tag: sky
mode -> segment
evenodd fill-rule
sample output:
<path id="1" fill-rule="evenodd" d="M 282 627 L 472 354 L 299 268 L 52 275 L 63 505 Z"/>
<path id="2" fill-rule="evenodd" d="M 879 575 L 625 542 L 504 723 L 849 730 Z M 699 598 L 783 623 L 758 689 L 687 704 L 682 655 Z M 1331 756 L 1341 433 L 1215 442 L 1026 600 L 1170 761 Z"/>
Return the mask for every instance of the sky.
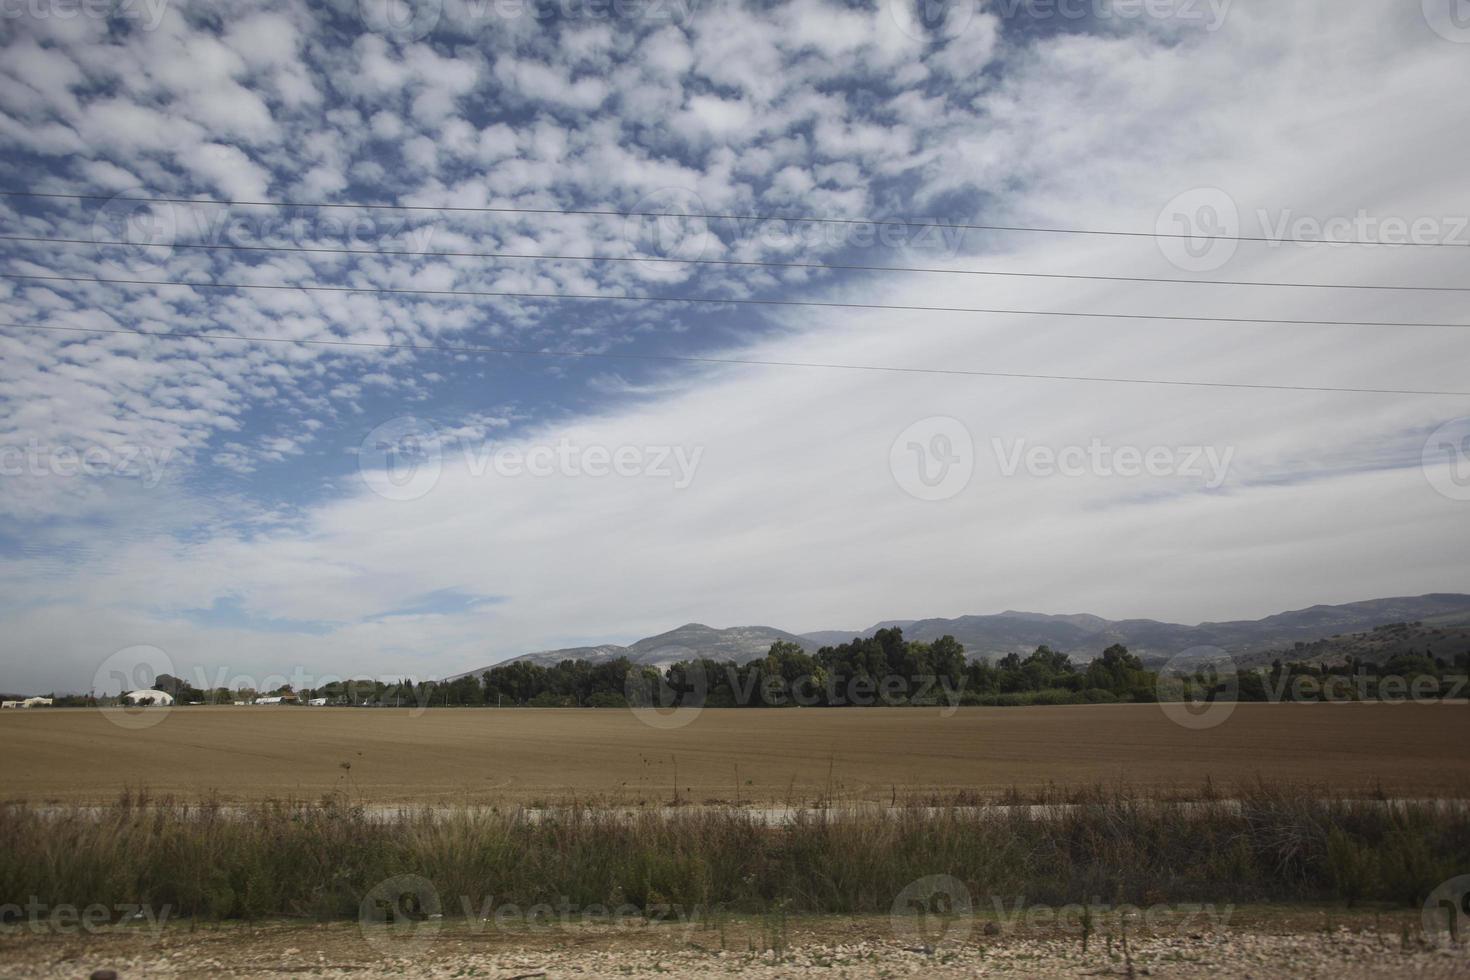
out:
<path id="1" fill-rule="evenodd" d="M 879 620 L 1022 610 L 1204 622 L 1383 596 L 1470 590 L 1470 405 L 1463 291 L 1237 285 L 1242 282 L 1467 287 L 1470 27 L 1452 0 L 1366 5 L 1324 0 L 983 0 L 910 6 L 805 0 L 745 6 L 708 0 L 355 0 L 237 3 L 203 10 L 163 0 L 17 0 L 0 15 L 0 189 L 0 214 L 0 690 L 105 690 L 117 664 L 140 660 L 192 679 L 444 676 L 532 650 L 636 639 L 687 623 L 857 630 Z"/>

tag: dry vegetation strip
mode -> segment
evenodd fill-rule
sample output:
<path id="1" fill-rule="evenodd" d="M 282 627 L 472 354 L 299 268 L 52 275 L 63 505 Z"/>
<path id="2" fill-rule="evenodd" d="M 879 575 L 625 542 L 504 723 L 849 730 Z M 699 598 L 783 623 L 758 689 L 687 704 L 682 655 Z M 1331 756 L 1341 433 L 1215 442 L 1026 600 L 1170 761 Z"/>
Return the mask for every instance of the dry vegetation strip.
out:
<path id="1" fill-rule="evenodd" d="M 427 884 L 415 907 L 452 916 L 508 903 L 519 906 L 673 908 L 708 916 L 716 911 L 887 914 L 912 883 L 938 873 L 952 876 L 984 908 L 995 898 L 1056 906 L 1097 901 L 1145 906 L 1161 902 L 1375 901 L 1415 906 L 1439 884 L 1470 868 L 1470 802 L 1379 804 L 1314 798 L 1287 789 L 1239 788 L 1236 800 L 1166 805 L 1125 793 L 1100 792 L 1073 807 L 872 811 L 801 818 L 776 828 L 735 809 L 620 814 L 605 810 L 562 810 L 531 821 L 518 810 L 415 810 L 382 817 L 351 806 L 248 804 L 240 808 L 119 806 L 109 809 L 0 806 L 0 901 L 115 908 L 138 905 L 201 918 L 354 917 L 379 883 L 408 874 Z"/>
<path id="2" fill-rule="evenodd" d="M 807 802 L 828 796 L 854 801 L 968 793 L 995 797 L 1007 791 L 1122 783 L 1142 789 L 1197 788 L 1205 781 L 1328 785 L 1345 792 L 1383 791 L 1399 797 L 1470 795 L 1470 704 L 1239 704 L 1227 722 L 1209 730 L 1190 731 L 1171 722 L 1156 705 L 960 709 L 948 717 L 926 708 L 707 710 L 686 728 L 653 729 L 621 709 L 350 709 L 271 707 L 178 707 L 153 728 L 125 730 L 87 709 L 12 711 L 0 715 L 0 786 L 8 800 L 109 802 L 128 786 L 189 800 L 217 792 L 227 799 L 317 798 L 339 790 L 366 802 L 520 802 L 583 800 L 655 804 L 680 801 Z"/>

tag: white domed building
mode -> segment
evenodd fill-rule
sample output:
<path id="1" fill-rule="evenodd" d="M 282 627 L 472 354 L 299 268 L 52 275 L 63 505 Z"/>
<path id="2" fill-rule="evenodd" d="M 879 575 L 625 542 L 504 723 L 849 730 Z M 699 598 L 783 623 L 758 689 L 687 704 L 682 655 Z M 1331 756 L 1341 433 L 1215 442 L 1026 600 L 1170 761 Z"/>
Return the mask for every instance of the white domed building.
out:
<path id="1" fill-rule="evenodd" d="M 174 702 L 174 697 L 166 692 L 150 689 L 129 692 L 123 695 L 123 700 L 130 705 L 140 705 L 171 706 Z"/>

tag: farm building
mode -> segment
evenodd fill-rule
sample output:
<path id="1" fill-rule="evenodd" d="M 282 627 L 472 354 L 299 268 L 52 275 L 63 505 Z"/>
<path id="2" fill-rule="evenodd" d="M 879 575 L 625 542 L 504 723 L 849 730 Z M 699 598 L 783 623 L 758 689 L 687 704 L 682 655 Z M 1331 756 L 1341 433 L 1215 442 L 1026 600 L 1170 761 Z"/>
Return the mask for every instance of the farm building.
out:
<path id="1" fill-rule="evenodd" d="M 259 705 L 269 705 L 292 704 L 298 703 L 298 697 L 293 693 L 288 692 L 278 695 L 264 696 L 255 698 L 253 703 Z"/>
<path id="2" fill-rule="evenodd" d="M 38 697 L 27 698 L 22 701 L 20 706 L 24 708 L 28 708 L 53 705 L 53 699 L 48 697 Z"/>
<path id="3" fill-rule="evenodd" d="M 17 709 L 21 707 L 21 701 L 17 700 L 6 700 L 0 703 L 0 709 Z"/>
<path id="4" fill-rule="evenodd" d="M 146 689 L 126 693 L 122 696 L 124 701 L 132 705 L 146 705 L 169 706 L 173 704 L 174 700 L 173 696 L 165 692 L 151 689 Z"/>

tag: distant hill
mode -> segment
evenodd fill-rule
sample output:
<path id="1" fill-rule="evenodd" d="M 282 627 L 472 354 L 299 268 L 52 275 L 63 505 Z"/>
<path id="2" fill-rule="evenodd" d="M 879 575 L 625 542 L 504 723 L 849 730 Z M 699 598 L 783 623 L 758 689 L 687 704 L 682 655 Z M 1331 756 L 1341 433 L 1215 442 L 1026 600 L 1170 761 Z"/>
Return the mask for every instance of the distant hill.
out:
<path id="1" fill-rule="evenodd" d="M 626 656 L 634 664 L 663 667 L 677 662 L 703 658 L 742 663 L 765 656 L 773 643 L 779 640 L 795 643 L 813 652 L 818 645 L 799 636 L 774 628 L 758 626 L 717 629 L 702 624 L 690 623 L 670 631 L 640 640 L 628 646 L 610 645 L 569 648 L 529 653 L 504 662 L 525 661 L 549 667 L 565 660 L 585 660 L 597 664 Z M 488 666 L 465 673 L 476 675 L 488 670 Z"/>
<path id="2" fill-rule="evenodd" d="M 1432 594 L 1423 596 L 1387 598 L 1337 605 L 1320 605 L 1252 620 L 1201 623 L 1193 626 L 1146 619 L 1110 620 L 1090 615 L 1053 615 L 1014 611 L 997 614 L 911 621 L 903 628 L 906 638 L 929 642 L 947 634 L 955 637 L 971 656 L 994 657 L 1011 652 L 1027 653 L 1042 643 L 1086 661 L 1118 642 L 1144 658 L 1164 659 L 1194 647 L 1215 646 L 1237 654 L 1291 646 L 1335 634 L 1363 632 L 1388 623 L 1418 621 L 1434 627 L 1470 625 L 1470 594 Z M 803 635 L 821 646 L 872 634 L 889 623 L 881 623 L 859 632 L 825 631 Z"/>
<path id="3" fill-rule="evenodd" d="M 1394 623 L 1420 623 L 1428 630 L 1470 626 L 1470 595 L 1441 593 L 1414 597 L 1383 598 L 1339 605 L 1319 605 L 1251 620 L 1201 623 L 1193 626 L 1146 619 L 1110 620 L 1090 614 L 1055 615 L 1011 610 L 997 614 L 911 620 L 887 620 L 858 631 L 825 630 L 796 635 L 773 627 L 755 626 L 720 629 L 694 623 L 627 645 L 600 645 L 529 653 L 513 659 L 549 666 L 571 658 L 603 663 L 624 655 L 634 663 L 661 667 L 679 661 L 699 658 L 743 662 L 761 657 L 777 639 L 797 643 L 810 651 L 871 635 L 881 628 L 900 626 L 908 639 L 930 642 L 944 635 L 954 635 L 971 657 L 994 658 L 1010 652 L 1027 653 L 1044 644 L 1086 662 L 1117 642 L 1147 660 L 1158 662 L 1195 647 L 1220 647 L 1234 655 L 1259 654 L 1263 651 L 1290 650 L 1297 644 L 1370 632 L 1376 627 Z M 477 676 L 489 666 L 466 672 Z"/>
<path id="4" fill-rule="evenodd" d="M 1350 657 L 1357 661 L 1381 665 L 1400 655 L 1426 655 L 1441 658 L 1452 664 L 1456 656 L 1470 652 L 1470 626 L 1433 625 L 1417 622 L 1399 622 L 1378 626 L 1369 631 L 1335 635 L 1276 649 L 1270 649 L 1232 658 L 1240 668 L 1266 666 L 1279 659 L 1284 663 L 1295 661 L 1310 664 L 1324 663 L 1330 666 L 1342 665 Z"/>

